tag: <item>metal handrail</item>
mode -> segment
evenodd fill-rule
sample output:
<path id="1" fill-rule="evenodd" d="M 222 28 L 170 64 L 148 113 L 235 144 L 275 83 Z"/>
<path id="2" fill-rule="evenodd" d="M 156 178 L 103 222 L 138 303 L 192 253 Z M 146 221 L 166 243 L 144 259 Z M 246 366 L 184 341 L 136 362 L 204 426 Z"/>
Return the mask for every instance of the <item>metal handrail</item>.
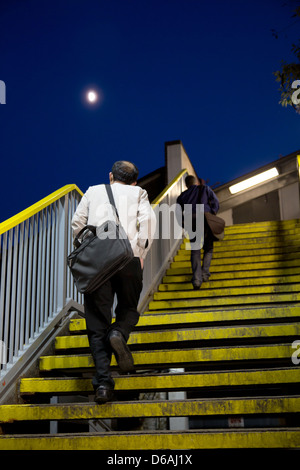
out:
<path id="1" fill-rule="evenodd" d="M 0 226 L 0 245 L 1 249 L 0 272 L 0 394 L 9 381 L 3 379 L 30 347 L 47 329 L 52 321 L 65 307 L 71 299 L 75 302 L 81 303 L 83 297 L 77 291 L 70 273 L 66 265 L 66 254 L 71 251 L 73 242 L 71 226 L 71 219 L 83 193 L 74 185 L 67 185 L 51 194 L 37 203 L 4 222 Z"/>

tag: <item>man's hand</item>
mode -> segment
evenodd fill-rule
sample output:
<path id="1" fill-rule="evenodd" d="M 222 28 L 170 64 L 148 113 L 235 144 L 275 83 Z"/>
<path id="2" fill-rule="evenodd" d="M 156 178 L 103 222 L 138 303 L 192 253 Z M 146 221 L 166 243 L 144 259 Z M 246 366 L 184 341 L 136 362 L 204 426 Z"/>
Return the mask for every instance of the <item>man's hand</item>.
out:
<path id="1" fill-rule="evenodd" d="M 144 260 L 141 258 L 140 257 L 141 269 L 143 269 L 144 265 Z"/>

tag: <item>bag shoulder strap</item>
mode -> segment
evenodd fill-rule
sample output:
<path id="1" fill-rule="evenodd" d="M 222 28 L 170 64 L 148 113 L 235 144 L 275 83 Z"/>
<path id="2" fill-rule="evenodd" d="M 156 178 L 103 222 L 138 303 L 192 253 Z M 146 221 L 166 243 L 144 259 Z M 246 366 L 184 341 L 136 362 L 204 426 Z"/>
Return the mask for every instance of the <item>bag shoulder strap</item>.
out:
<path id="1" fill-rule="evenodd" d="M 113 207 L 114 207 L 117 219 L 119 222 L 119 216 L 115 203 L 112 191 L 110 184 L 105 184 L 106 189 L 110 203 Z"/>

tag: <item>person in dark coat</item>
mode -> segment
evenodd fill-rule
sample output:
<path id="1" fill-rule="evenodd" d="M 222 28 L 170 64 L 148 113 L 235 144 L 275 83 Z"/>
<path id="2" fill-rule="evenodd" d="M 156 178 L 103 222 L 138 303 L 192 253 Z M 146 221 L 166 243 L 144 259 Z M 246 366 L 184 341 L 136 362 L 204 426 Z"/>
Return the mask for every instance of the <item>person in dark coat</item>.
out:
<path id="1" fill-rule="evenodd" d="M 181 195 L 177 198 L 177 202 L 181 207 L 182 212 L 184 212 L 184 205 L 190 204 L 192 207 L 192 214 L 196 216 L 196 204 L 204 204 L 204 212 L 209 212 L 216 215 L 219 209 L 219 202 L 217 197 L 211 188 L 205 184 L 203 179 L 199 180 L 200 184 L 198 184 L 196 179 L 193 175 L 188 175 L 185 180 L 187 190 L 183 191 Z M 209 270 L 213 254 L 213 248 L 214 238 L 204 216 L 204 228 L 203 261 L 201 267 L 201 248 L 199 249 L 191 248 L 191 262 L 193 275 L 192 278 L 192 282 L 194 289 L 200 289 L 202 282 L 206 282 L 209 280 L 210 274 Z M 195 222 L 193 225 L 193 230 L 195 233 Z M 193 243 L 196 239 L 191 239 L 190 242 Z"/>

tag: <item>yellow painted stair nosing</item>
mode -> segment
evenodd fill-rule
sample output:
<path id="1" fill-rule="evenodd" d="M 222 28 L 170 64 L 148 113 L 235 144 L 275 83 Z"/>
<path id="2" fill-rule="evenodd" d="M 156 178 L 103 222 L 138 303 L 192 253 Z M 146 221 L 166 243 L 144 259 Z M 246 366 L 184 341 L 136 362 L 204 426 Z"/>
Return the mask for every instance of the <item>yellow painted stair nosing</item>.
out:
<path id="1" fill-rule="evenodd" d="M 268 256 L 288 254 L 294 253 L 299 255 L 300 250 L 299 245 L 294 247 L 277 247 L 273 248 L 251 249 L 242 249 L 238 250 L 226 251 L 222 252 L 214 250 L 213 255 L 213 259 L 218 261 L 230 259 L 248 257 L 246 258 L 252 257 L 254 258 L 264 256 Z M 174 262 L 189 261 L 191 256 L 191 250 L 185 250 L 184 253 L 181 249 L 174 257 Z M 201 250 L 201 257 L 203 260 L 203 250 Z"/>
<path id="2" fill-rule="evenodd" d="M 300 336 L 300 323 L 280 323 L 272 325 L 255 325 L 211 327 L 207 327 L 171 330 L 153 331 L 132 333 L 128 342 L 129 345 L 140 345 L 162 343 L 170 343 L 182 341 L 202 341 L 211 340 L 234 339 L 258 339 L 276 337 L 291 337 Z M 89 344 L 87 335 L 78 335 L 74 336 L 62 336 L 56 337 L 55 348 L 57 350 L 88 348 Z"/>
<path id="3" fill-rule="evenodd" d="M 253 278 L 235 279 L 215 280 L 211 279 L 207 282 L 203 283 L 202 287 L 206 289 L 233 287 L 246 287 L 268 285 L 289 284 L 300 283 L 300 271 L 299 274 L 288 275 L 284 276 L 270 276 Z M 158 292 L 170 292 L 186 290 L 193 290 L 192 282 L 184 283 L 176 283 L 168 282 L 170 283 L 162 282 L 158 287 Z"/>
<path id="4" fill-rule="evenodd" d="M 175 309 L 186 309 L 210 307 L 210 308 L 224 306 L 258 305 L 261 306 L 265 304 L 283 303 L 290 302 L 300 302 L 300 293 L 295 292 L 293 293 L 276 293 L 264 295 L 265 294 L 227 296 L 219 297 L 202 297 L 185 299 L 169 300 L 156 300 L 150 301 L 148 307 L 149 311 L 155 311 L 159 313 L 163 311 Z"/>
<path id="5" fill-rule="evenodd" d="M 155 292 L 153 298 L 154 300 L 177 299 L 188 299 L 212 297 L 247 295 L 269 294 L 290 293 L 300 293 L 300 282 L 291 284 L 286 284 L 260 285 L 252 286 L 224 288 L 210 289 L 206 288 L 207 282 L 202 285 L 200 290 L 174 291 L 159 291 Z"/>
<path id="6" fill-rule="evenodd" d="M 256 268 L 256 265 L 267 262 L 276 262 L 280 266 L 282 261 L 286 262 L 298 260 L 299 263 L 300 255 L 300 250 L 299 252 L 282 254 L 275 255 L 247 256 L 236 257 L 230 258 L 225 258 L 219 259 L 213 257 L 211 264 L 211 266 L 222 266 L 223 270 L 227 265 L 232 266 L 237 265 L 246 270 L 245 265 L 251 266 L 251 269 Z M 175 261 L 171 262 L 171 268 L 182 268 L 191 266 L 190 260 L 186 260 L 184 261 Z"/>
<path id="7" fill-rule="evenodd" d="M 243 385 L 255 386 L 258 385 L 291 384 L 300 382 L 300 367 L 293 367 L 269 369 L 226 370 L 203 372 L 194 372 L 155 374 L 138 374 L 122 376 L 115 376 L 115 391 L 136 390 L 183 390 L 207 387 L 231 387 Z M 76 393 L 93 393 L 92 379 L 84 378 L 45 378 L 38 378 L 22 378 L 20 381 L 20 391 L 21 395 L 40 393 L 60 394 L 63 393 L 69 394 Z"/>
<path id="8" fill-rule="evenodd" d="M 289 238 L 288 240 L 284 240 L 283 237 L 273 237 L 258 239 L 253 238 L 237 240 L 236 239 L 219 242 L 214 243 L 214 253 L 220 253 L 229 251 L 229 252 L 237 250 L 258 250 L 272 248 L 272 249 L 277 248 L 287 247 L 294 248 L 299 247 L 300 237 L 300 231 L 299 234 Z M 179 248 L 177 254 L 184 254 L 190 251 L 191 247 L 190 242 L 182 242 Z"/>
<path id="9" fill-rule="evenodd" d="M 292 267 L 284 267 L 286 268 L 279 267 L 271 269 L 265 269 L 246 271 L 237 271 L 227 272 L 229 271 L 221 272 L 213 272 L 209 282 L 223 281 L 230 282 L 231 280 L 236 281 L 248 279 L 255 279 L 258 281 L 267 277 L 272 277 L 277 278 L 293 276 L 300 274 L 300 266 L 296 266 Z M 191 279 L 191 274 L 183 274 L 165 275 L 162 280 L 162 284 L 174 284 L 175 289 L 175 284 L 190 283 Z"/>
<path id="10" fill-rule="evenodd" d="M 135 367 L 139 367 L 153 365 L 161 365 L 191 363 L 199 363 L 242 360 L 243 361 L 267 359 L 283 359 L 292 358 L 294 351 L 292 344 L 286 344 L 274 345 L 239 346 L 219 347 L 212 348 L 182 349 L 181 350 L 171 349 L 155 350 L 132 353 L 134 360 Z M 64 355 L 44 356 L 40 358 L 39 366 L 42 371 L 61 369 L 94 368 L 94 363 L 91 354 L 82 354 L 80 355 Z M 112 367 L 117 365 L 114 355 L 111 362 Z"/>
<path id="11" fill-rule="evenodd" d="M 206 430 L 201 429 L 185 431 L 156 431 L 152 432 L 146 431 L 127 431 L 123 433 L 119 432 L 69 434 L 47 435 L 0 435 L 0 450 L 108 450 L 113 454 L 109 463 L 113 463 L 114 455 L 118 458 L 118 454 L 114 454 L 114 451 L 128 450 L 132 451 L 151 450 L 155 452 L 162 450 L 183 450 L 186 457 L 189 449 L 222 449 L 259 448 L 300 448 L 300 429 L 294 428 L 282 428 L 276 429 L 270 428 L 250 429 L 228 429 Z"/>
<path id="12" fill-rule="evenodd" d="M 300 317 L 300 305 L 294 304 L 296 305 L 286 305 L 279 307 L 253 308 L 238 308 L 227 311 L 222 309 L 221 310 L 201 311 L 178 313 L 168 313 L 161 315 L 146 311 L 140 317 L 137 327 L 143 328 L 144 327 L 165 325 L 176 326 L 184 324 L 199 324 L 207 322 L 227 322 L 241 320 L 252 320 L 263 319 L 267 320 L 278 319 L 283 319 L 293 317 Z M 71 333 L 78 332 L 82 332 L 86 330 L 86 322 L 84 318 L 78 319 L 70 319 L 69 330 Z"/>
<path id="13" fill-rule="evenodd" d="M 222 275 L 230 274 L 235 273 L 238 275 L 245 272 L 261 270 L 262 271 L 269 269 L 282 269 L 287 268 L 289 269 L 300 266 L 300 259 L 291 259 L 287 260 L 280 260 L 280 262 L 277 260 L 263 262 L 245 263 L 241 263 L 218 265 L 212 261 L 210 271 L 212 274 L 217 273 L 222 273 Z M 173 266 L 167 269 L 166 275 L 171 275 L 188 274 L 192 273 L 191 264 L 190 262 L 176 262 L 176 267 Z"/>
<path id="14" fill-rule="evenodd" d="M 281 397 L 266 396 L 266 397 L 231 398 L 190 399 L 171 401 L 143 400 L 132 402 L 112 402 L 105 404 L 98 405 L 93 403 L 76 403 L 52 405 L 53 404 L 24 404 L 4 405 L 0 406 L 0 423 L 5 423 L 29 420 L 31 421 L 44 420 L 104 419 L 111 418 L 150 417 L 202 416 L 209 416 L 265 414 L 300 413 L 300 396 L 279 396 Z"/>

